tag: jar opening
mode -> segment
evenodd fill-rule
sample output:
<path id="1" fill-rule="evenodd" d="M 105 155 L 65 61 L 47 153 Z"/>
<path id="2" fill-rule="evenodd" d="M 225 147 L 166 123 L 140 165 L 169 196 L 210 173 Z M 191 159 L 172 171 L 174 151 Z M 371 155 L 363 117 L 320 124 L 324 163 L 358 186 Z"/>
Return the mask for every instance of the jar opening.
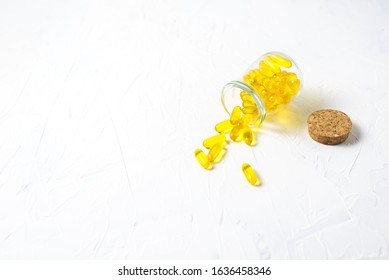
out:
<path id="1" fill-rule="evenodd" d="M 266 116 L 266 109 L 264 103 L 258 93 L 250 86 L 244 82 L 238 81 L 231 81 L 225 85 L 222 91 L 221 100 L 224 108 L 229 115 L 230 115 L 234 107 L 239 105 L 242 101 L 240 95 L 242 91 L 247 92 L 255 102 L 256 106 L 258 110 L 258 117 L 252 122 L 251 126 L 257 126 L 262 123 Z"/>

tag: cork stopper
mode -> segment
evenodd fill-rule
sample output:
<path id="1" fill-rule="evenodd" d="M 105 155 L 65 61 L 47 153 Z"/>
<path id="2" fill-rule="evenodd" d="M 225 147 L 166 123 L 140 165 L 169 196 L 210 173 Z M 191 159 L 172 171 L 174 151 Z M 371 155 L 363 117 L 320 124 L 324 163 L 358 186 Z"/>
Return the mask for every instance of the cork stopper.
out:
<path id="1" fill-rule="evenodd" d="M 316 111 L 310 114 L 308 118 L 308 131 L 312 139 L 320 143 L 328 145 L 335 145 L 344 142 L 347 138 L 350 132 L 352 127 L 352 123 L 349 117 L 344 113 L 340 111 L 329 109 L 323 110 Z"/>

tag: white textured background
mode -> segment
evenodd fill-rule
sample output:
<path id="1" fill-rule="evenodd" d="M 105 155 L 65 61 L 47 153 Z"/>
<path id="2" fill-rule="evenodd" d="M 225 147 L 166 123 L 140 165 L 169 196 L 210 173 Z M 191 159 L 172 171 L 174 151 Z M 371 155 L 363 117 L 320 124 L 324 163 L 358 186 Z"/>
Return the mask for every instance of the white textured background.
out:
<path id="1" fill-rule="evenodd" d="M 184 259 L 332 259 L 389 258 L 389 112 L 389 1 L 118 1 L 114 0 L 30 1 L 0 0 L 0 259 L 161 259 L 165 258 Z M 203 170 L 194 159 L 193 153 L 205 137 L 212 135 L 214 124 L 227 118 L 220 102 L 220 89 L 230 80 L 239 79 L 244 70 L 260 55 L 271 50 L 283 51 L 295 59 L 303 72 L 305 84 L 302 94 L 281 114 L 270 118 L 262 125 L 257 146 L 250 148 L 243 144 L 231 144 L 223 161 L 211 172 Z M 312 141 L 307 134 L 305 121 L 309 113 L 322 108 L 340 109 L 350 116 L 354 124 L 352 134 L 345 144 L 328 147 Z M 262 188 L 251 187 L 244 179 L 240 167 L 244 161 L 250 162 L 263 178 Z"/>

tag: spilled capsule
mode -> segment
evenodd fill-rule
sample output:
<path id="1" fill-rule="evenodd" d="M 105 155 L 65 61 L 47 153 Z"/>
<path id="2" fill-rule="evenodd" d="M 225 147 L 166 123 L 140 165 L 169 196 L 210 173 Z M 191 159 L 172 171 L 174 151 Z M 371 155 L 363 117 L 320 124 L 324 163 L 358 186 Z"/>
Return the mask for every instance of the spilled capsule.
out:
<path id="1" fill-rule="evenodd" d="M 240 127 L 245 127 L 249 125 L 252 121 L 253 119 L 253 115 L 251 114 L 245 114 L 245 116 L 244 114 L 240 120 L 239 120 L 237 125 Z"/>
<path id="2" fill-rule="evenodd" d="M 234 126 L 230 133 L 230 139 L 235 142 L 241 142 L 242 140 L 242 132 L 243 132 L 241 128 L 237 125 L 238 126 Z"/>
<path id="3" fill-rule="evenodd" d="M 207 138 L 203 141 L 203 145 L 204 147 L 209 149 L 210 148 L 214 145 L 218 143 L 224 144 L 226 142 L 226 138 L 224 134 L 218 134 Z"/>
<path id="4" fill-rule="evenodd" d="M 212 165 L 207 155 L 200 149 L 196 149 L 194 153 L 197 161 L 203 168 L 208 170 L 212 168 Z"/>
<path id="5" fill-rule="evenodd" d="M 250 128 L 249 127 L 245 127 L 247 128 L 244 128 L 242 133 L 243 137 L 243 141 L 248 145 L 251 146 L 254 142 L 254 134 Z"/>
<path id="6" fill-rule="evenodd" d="M 217 132 L 222 133 L 227 133 L 232 130 L 233 126 L 233 123 L 232 125 L 229 119 L 224 121 L 223 121 L 217 124 L 216 123 L 215 129 Z"/>
<path id="7" fill-rule="evenodd" d="M 261 184 L 261 180 L 260 179 L 257 175 L 253 169 L 248 163 L 244 163 L 242 166 L 242 170 L 245 176 L 249 183 L 255 186 L 259 186 Z"/>
<path id="8" fill-rule="evenodd" d="M 240 107 L 239 106 L 235 106 L 232 111 L 230 116 L 230 120 L 231 124 L 236 124 L 239 120 L 241 116 L 242 111 Z"/>
<path id="9" fill-rule="evenodd" d="M 212 146 L 208 154 L 208 158 L 211 163 L 212 163 L 220 156 L 223 149 L 223 145 L 220 143 L 216 143 L 216 144 Z"/>

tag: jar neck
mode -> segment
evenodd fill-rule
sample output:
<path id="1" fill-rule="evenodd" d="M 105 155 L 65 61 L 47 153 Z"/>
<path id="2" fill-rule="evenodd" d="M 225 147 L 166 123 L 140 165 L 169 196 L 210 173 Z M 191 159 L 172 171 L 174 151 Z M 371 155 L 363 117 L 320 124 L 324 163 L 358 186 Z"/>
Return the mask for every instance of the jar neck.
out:
<path id="1" fill-rule="evenodd" d="M 255 102 L 258 109 L 258 116 L 256 120 L 250 125 L 255 126 L 259 126 L 264 120 L 266 116 L 266 108 L 263 101 L 260 96 L 251 86 L 244 82 L 240 81 L 231 81 L 225 85 L 222 91 L 221 98 L 222 103 L 224 108 L 228 114 L 231 114 L 232 108 L 238 104 L 233 105 L 233 101 L 227 101 L 235 99 L 234 95 L 239 95 L 243 91 L 247 92 L 251 96 Z"/>

